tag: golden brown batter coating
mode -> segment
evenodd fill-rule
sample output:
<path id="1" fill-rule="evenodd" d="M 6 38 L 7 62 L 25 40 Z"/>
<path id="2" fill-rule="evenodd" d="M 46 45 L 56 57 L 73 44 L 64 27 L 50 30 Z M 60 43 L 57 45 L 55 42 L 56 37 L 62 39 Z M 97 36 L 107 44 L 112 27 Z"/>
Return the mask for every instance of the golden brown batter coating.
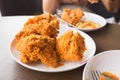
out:
<path id="1" fill-rule="evenodd" d="M 34 30 L 29 29 L 25 29 L 20 31 L 15 35 L 15 38 L 18 43 L 22 37 L 23 38 L 32 34 L 39 34 Z"/>
<path id="2" fill-rule="evenodd" d="M 48 36 L 53 38 L 56 37 L 59 31 L 58 32 L 59 26 L 59 22 L 57 18 L 55 16 L 48 13 L 44 14 L 42 14 L 34 17 L 34 18 L 29 19 L 25 24 L 23 29 L 31 29 L 37 31 L 37 33 L 38 33 L 44 36 Z"/>
<path id="3" fill-rule="evenodd" d="M 18 33 L 15 36 L 15 40 L 17 41 L 16 46 L 16 48 L 19 52 L 20 50 L 20 58 L 23 63 L 29 63 L 41 61 L 42 63 L 46 65 L 54 68 L 60 66 L 63 61 L 77 61 L 81 59 L 82 59 L 84 51 L 86 50 L 85 45 L 84 39 L 77 31 L 74 35 L 72 30 L 66 32 L 65 34 L 58 38 L 58 41 L 56 38 L 58 33 L 59 27 L 59 22 L 56 18 L 56 17 L 48 13 L 46 14 L 42 14 L 33 18 L 28 20 L 24 25 L 23 30 L 22 30 Z M 79 10 L 78 12 L 75 13 L 79 13 Z"/>
<path id="4" fill-rule="evenodd" d="M 74 31 L 70 30 L 68 31 L 60 37 L 58 39 L 56 45 L 58 53 L 59 51 L 60 56 L 63 61 L 77 61 L 83 58 L 84 51 L 86 50 L 84 38 L 77 32 L 73 34 L 73 32 Z"/>
<path id="5" fill-rule="evenodd" d="M 59 66 L 59 58 L 58 54 L 55 50 L 55 42 L 56 42 L 54 38 L 50 38 L 46 36 L 41 36 L 36 34 L 32 34 L 23 38 L 18 42 L 16 46 L 17 50 L 21 51 L 20 52 L 20 58 L 23 63 L 28 63 L 35 62 L 40 60 L 42 63 L 48 65 L 46 66 L 50 66 L 54 68 L 58 66 Z"/>
<path id="6" fill-rule="evenodd" d="M 62 12 L 61 18 L 69 23 L 73 24 L 74 26 L 84 15 L 83 11 L 79 8 L 77 8 L 72 10 L 70 9 L 63 9 L 63 14 Z"/>

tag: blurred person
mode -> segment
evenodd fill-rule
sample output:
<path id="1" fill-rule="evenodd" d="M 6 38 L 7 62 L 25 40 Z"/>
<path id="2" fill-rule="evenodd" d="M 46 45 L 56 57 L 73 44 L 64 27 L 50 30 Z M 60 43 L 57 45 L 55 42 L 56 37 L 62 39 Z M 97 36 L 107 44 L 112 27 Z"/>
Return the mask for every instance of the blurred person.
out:
<path id="1" fill-rule="evenodd" d="M 0 7 L 1 15 L 4 16 L 21 15 L 35 15 L 43 13 L 42 12 L 42 0 L 0 0 Z"/>
<path id="2" fill-rule="evenodd" d="M 66 4 L 72 5 L 70 4 L 75 5 L 86 5 L 86 0 L 43 0 L 43 12 L 46 12 L 55 13 L 56 9 L 60 8 L 62 4 L 63 5 L 67 5 Z"/>
<path id="3" fill-rule="evenodd" d="M 88 9 L 89 9 L 93 12 L 102 16 L 107 19 L 108 17 L 108 19 L 114 17 L 115 21 L 115 23 L 119 23 L 120 21 L 120 0 L 100 0 L 99 2 L 94 4 L 88 3 L 87 5 Z"/>
<path id="4" fill-rule="evenodd" d="M 92 12 L 100 15 L 104 17 L 105 18 L 115 17 L 116 22 L 119 22 L 120 20 L 120 0 L 43 0 L 43 12 L 46 12 L 55 13 L 56 9 L 57 9 L 61 6 L 59 5 L 68 4 L 78 5 L 85 6 Z"/>

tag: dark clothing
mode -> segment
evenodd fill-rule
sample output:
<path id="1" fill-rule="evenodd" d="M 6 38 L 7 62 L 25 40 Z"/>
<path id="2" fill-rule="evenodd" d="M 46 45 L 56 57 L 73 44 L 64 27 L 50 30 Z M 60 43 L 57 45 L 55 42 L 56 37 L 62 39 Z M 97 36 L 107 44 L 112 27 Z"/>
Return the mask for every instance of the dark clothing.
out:
<path id="1" fill-rule="evenodd" d="M 1 10 L 0 8 L 2 16 L 6 16 L 19 15 L 35 15 L 43 13 L 42 12 L 42 0 L 0 0 L 0 6 Z"/>
<path id="2" fill-rule="evenodd" d="M 118 22 L 120 19 L 120 8 L 118 12 L 114 13 L 109 13 L 105 8 L 101 1 L 101 0 L 99 1 L 101 2 L 94 4 L 87 3 L 89 4 L 87 5 L 89 9 L 93 12 L 102 16 L 105 18 L 115 17 L 115 20 Z"/>

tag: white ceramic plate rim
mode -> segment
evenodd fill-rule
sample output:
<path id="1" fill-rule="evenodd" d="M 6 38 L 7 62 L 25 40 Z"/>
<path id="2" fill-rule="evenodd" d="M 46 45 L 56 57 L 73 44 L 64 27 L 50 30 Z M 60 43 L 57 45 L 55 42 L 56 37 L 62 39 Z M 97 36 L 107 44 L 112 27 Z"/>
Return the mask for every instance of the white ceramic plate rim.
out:
<path id="1" fill-rule="evenodd" d="M 88 66 L 90 66 L 92 63 L 93 60 L 95 61 L 95 59 L 97 59 L 99 56 L 104 56 L 105 55 L 113 54 L 115 51 L 116 53 L 120 53 L 120 50 L 108 50 L 108 51 L 103 51 L 103 52 L 101 52 L 92 57 L 85 66 L 83 72 L 82 80 L 85 80 L 86 78 L 85 78 L 86 71 L 88 70 Z M 90 68 L 90 67 L 89 68 Z"/>
<path id="2" fill-rule="evenodd" d="M 58 15 L 59 17 L 58 18 L 63 22 L 67 23 L 68 25 L 80 30 L 88 32 L 91 31 L 93 31 L 103 28 L 107 23 L 105 18 L 97 14 L 92 13 L 88 12 L 84 12 L 85 16 L 84 14 L 83 19 L 84 17 L 87 21 L 88 20 L 98 23 L 100 26 L 96 28 L 92 29 L 88 28 L 79 28 L 67 22 L 62 19 L 60 18 L 62 17 L 60 17 L 62 13 L 57 13 L 56 16 Z"/>
<path id="3" fill-rule="evenodd" d="M 88 47 L 87 46 L 88 50 L 84 51 L 86 52 L 84 53 L 89 55 L 85 55 L 85 56 L 81 61 L 73 62 L 66 62 L 65 61 L 64 66 L 61 66 L 54 69 L 52 68 L 47 67 L 43 64 L 40 63 L 40 65 L 38 65 L 37 64 L 37 63 L 29 65 L 27 64 L 22 63 L 19 58 L 19 53 L 16 49 L 15 46 L 16 44 L 13 38 L 12 42 L 11 40 L 10 51 L 11 55 L 14 60 L 21 65 L 29 69 L 37 71 L 46 72 L 60 72 L 72 70 L 77 68 L 87 63 L 95 53 L 96 49 L 96 46 L 94 41 L 90 36 L 83 32 L 79 30 L 74 29 L 66 26 L 60 26 L 61 31 L 59 35 L 61 35 L 61 33 L 67 31 L 65 30 L 70 30 L 70 29 L 76 32 L 76 31 L 80 33 L 85 39 L 85 42 Z M 41 67 L 38 68 L 38 66 L 39 66 Z M 90 44 L 91 46 L 89 46 Z M 92 48 L 90 47 L 92 46 Z M 36 64 L 37 66 L 36 68 Z"/>

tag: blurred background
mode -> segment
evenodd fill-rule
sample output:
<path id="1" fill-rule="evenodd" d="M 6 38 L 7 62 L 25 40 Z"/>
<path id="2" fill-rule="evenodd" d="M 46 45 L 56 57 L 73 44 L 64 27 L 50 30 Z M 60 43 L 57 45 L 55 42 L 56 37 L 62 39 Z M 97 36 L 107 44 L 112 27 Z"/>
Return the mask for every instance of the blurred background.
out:
<path id="1" fill-rule="evenodd" d="M 28 15 L 26 16 L 31 15 L 29 16 L 33 15 L 37 15 L 40 14 L 44 12 L 43 10 L 44 8 L 42 2 L 43 0 L 4 0 L 0 0 L 0 9 L 1 7 L 0 17 L 9 16 L 14 16 L 18 15 L 16 16 L 23 15 Z M 91 6 L 87 8 L 89 8 L 88 10 L 85 6 L 81 6 L 77 4 L 70 4 L 72 5 L 66 4 L 61 4 L 59 7 L 60 10 L 63 10 L 65 8 L 72 8 L 70 9 L 78 8 L 78 7 L 82 9 L 84 11 L 92 12 L 102 16 L 106 19 L 108 23 L 116 23 L 115 21 L 115 14 L 108 13 L 105 9 L 102 3 L 98 2 L 100 3 L 92 4 L 88 5 Z M 44 4 L 44 5 L 48 7 L 49 10 L 52 10 L 53 6 L 52 8 L 53 1 L 52 3 L 51 0 L 44 0 L 44 1 L 48 1 L 47 3 Z M 117 16 L 116 18 L 119 18 L 118 20 L 120 19 L 120 11 L 120 9 L 118 14 L 117 12 Z M 120 24 L 120 21 L 117 22 L 117 24 Z M 49 5 L 47 4 L 49 2 L 51 3 Z M 72 1 L 70 0 L 65 0 L 66 1 Z M 61 1 L 65 1 L 63 0 L 61 0 Z M 56 0 L 52 0 L 54 1 Z M 74 0 L 76 1 L 78 1 L 76 0 Z M 78 0 L 79 1 L 81 0 Z"/>

